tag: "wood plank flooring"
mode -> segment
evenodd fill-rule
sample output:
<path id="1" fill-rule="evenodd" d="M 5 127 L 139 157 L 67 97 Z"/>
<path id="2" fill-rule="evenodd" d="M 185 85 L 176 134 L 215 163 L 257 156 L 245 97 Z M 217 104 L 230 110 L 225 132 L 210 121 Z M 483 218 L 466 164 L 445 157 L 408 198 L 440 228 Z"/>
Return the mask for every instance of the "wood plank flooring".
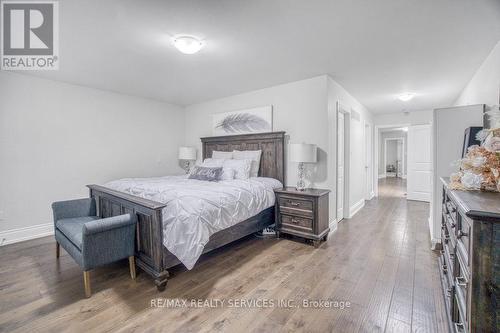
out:
<path id="1" fill-rule="evenodd" d="M 188 271 L 180 267 L 173 270 L 165 292 L 158 293 L 151 280 L 145 273 L 139 274 L 136 283 L 129 278 L 127 260 L 91 272 L 93 293 L 91 299 L 85 299 L 81 270 L 63 250 L 58 262 L 55 257 L 55 243 L 51 237 L 0 247 L 0 332 L 161 332 L 447 332 L 435 253 L 430 250 L 428 226 L 428 204 L 419 202 L 406 202 L 403 181 L 396 179 L 380 180 L 379 198 L 368 201 L 363 209 L 353 218 L 340 223 L 336 232 L 317 249 L 296 239 L 259 239 L 250 237 L 204 256 L 192 271 Z M 224 306 L 196 308 L 190 307 L 151 307 L 151 301 L 157 298 L 171 300 L 225 301 Z M 306 308 L 302 306 L 302 300 L 350 301 L 350 308 Z M 251 300 L 274 302 L 275 306 L 253 307 L 237 307 L 234 302 Z M 280 299 L 290 306 L 276 306 Z"/>

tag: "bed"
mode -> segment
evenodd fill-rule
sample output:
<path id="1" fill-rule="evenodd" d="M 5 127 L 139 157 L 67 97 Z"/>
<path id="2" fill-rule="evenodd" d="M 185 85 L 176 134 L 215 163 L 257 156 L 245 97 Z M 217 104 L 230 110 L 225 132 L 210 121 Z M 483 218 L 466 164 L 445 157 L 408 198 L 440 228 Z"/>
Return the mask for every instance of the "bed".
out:
<path id="1" fill-rule="evenodd" d="M 137 216 L 135 255 L 137 264 L 142 270 L 152 276 L 159 291 L 164 291 L 169 277 L 168 269 L 182 262 L 164 246 L 165 239 L 173 239 L 164 234 L 163 220 L 169 217 L 163 214 L 174 214 L 164 201 L 155 201 L 144 197 L 131 194 L 137 186 L 123 182 L 119 184 L 114 183 L 109 186 L 95 185 L 88 185 L 90 196 L 96 198 L 99 217 L 109 217 L 131 212 Z M 285 184 L 284 155 L 284 148 L 285 132 L 273 132 L 265 133 L 202 138 L 202 158 L 204 159 L 212 156 L 212 151 L 255 150 L 262 150 L 259 172 L 258 177 L 271 178 Z M 271 206 L 238 223 L 214 233 L 203 248 L 200 254 L 205 253 L 261 230 L 274 223 L 275 217 L 274 206 Z M 183 183 L 186 178 L 179 177 L 168 181 Z M 194 263 L 190 259 L 184 262 L 191 267 Z M 155 178 L 149 181 L 161 183 L 161 179 Z M 162 189 L 164 193 L 168 193 L 168 189 Z M 129 182 L 137 181 L 130 178 Z M 125 187 L 130 193 L 124 192 Z M 262 181 L 260 178 L 254 181 Z"/>

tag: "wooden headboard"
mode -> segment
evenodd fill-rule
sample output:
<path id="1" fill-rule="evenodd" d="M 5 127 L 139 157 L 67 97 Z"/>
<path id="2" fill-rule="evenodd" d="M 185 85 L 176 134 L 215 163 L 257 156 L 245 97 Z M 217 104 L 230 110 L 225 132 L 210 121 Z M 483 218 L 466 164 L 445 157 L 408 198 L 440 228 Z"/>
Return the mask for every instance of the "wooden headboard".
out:
<path id="1" fill-rule="evenodd" d="M 201 138 L 202 144 L 202 155 L 203 159 L 211 157 L 214 150 L 221 151 L 246 150 L 262 150 L 259 172 L 258 176 L 274 178 L 285 184 L 285 171 L 284 154 L 285 132 L 272 132 L 268 133 L 247 134 L 226 136 L 210 137 Z"/>

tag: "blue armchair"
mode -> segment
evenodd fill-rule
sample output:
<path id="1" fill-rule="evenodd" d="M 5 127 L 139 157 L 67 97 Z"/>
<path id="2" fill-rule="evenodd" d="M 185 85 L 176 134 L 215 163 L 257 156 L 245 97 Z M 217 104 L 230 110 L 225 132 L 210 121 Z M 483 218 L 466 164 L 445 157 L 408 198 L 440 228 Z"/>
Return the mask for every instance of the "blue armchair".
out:
<path id="1" fill-rule="evenodd" d="M 136 276 L 134 253 L 135 223 L 135 215 L 127 214 L 102 219 L 96 216 L 96 204 L 93 198 L 57 202 L 52 204 L 56 244 L 56 258 L 60 257 L 60 245 L 64 248 L 83 270 L 85 291 L 86 298 L 91 296 L 90 275 L 90 270 L 109 263 L 129 257 L 130 274 L 133 280 Z"/>

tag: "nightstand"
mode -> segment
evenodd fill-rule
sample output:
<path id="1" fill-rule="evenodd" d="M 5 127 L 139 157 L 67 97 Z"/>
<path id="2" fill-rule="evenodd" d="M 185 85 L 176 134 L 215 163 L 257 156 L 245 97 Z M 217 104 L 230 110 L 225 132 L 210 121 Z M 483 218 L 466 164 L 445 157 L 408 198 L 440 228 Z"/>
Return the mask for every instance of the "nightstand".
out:
<path id="1" fill-rule="evenodd" d="M 326 240 L 329 232 L 329 194 L 330 190 L 320 189 L 307 189 L 303 191 L 296 190 L 294 186 L 280 189 L 275 189 L 276 199 L 276 215 L 277 237 L 281 233 L 290 234 L 312 240 L 315 247 L 319 246 L 321 240 Z"/>

